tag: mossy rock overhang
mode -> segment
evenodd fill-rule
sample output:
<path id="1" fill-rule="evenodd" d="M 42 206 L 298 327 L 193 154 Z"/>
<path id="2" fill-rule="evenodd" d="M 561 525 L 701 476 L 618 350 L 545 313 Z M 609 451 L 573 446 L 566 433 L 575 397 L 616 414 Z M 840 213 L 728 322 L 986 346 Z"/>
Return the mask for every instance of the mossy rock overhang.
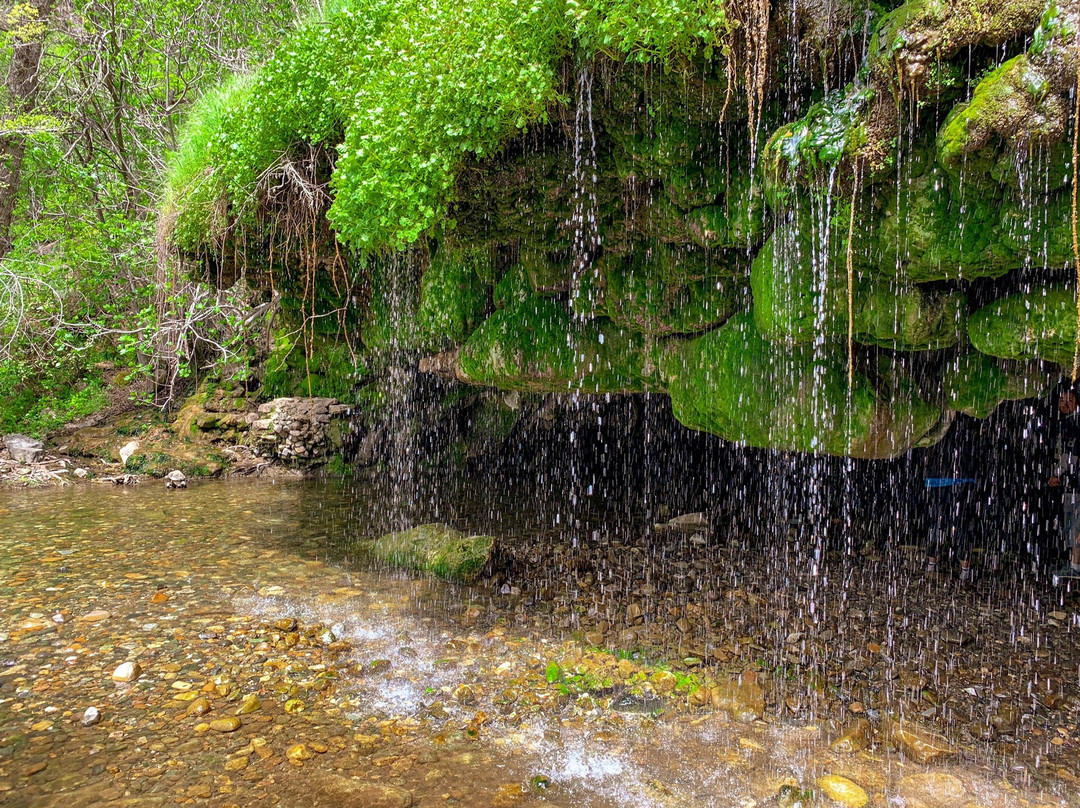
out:
<path id="1" fill-rule="evenodd" d="M 1038 394 L 1053 363 L 1071 367 L 1075 343 L 1075 291 L 1070 283 L 1073 238 L 1067 117 L 1076 76 L 1080 13 L 1075 2 L 907 0 L 891 9 L 839 3 L 834 26 L 813 17 L 814 3 L 797 4 L 805 38 L 769 31 L 770 71 L 790 63 L 788 47 L 817 52 L 801 77 L 770 72 L 757 88 L 719 55 L 749 48 L 720 3 L 676 3 L 677 14 L 648 26 L 650 4 L 584 3 L 568 16 L 562 3 L 451 5 L 427 19 L 413 0 L 398 5 L 326 3 L 255 76 L 233 81 L 199 105 L 171 171 L 162 228 L 172 246 L 196 262 L 247 254 L 253 279 L 273 277 L 299 293 L 311 266 L 351 292 L 360 334 L 356 353 L 372 372 L 424 352 L 457 350 L 460 379 L 506 390 L 574 394 L 668 392 L 683 423 L 747 444 L 872 457 L 889 456 L 941 432 L 925 426 L 943 411 L 986 415 L 1003 399 Z M 316 148 L 310 179 L 324 191 L 312 263 L 290 262 L 300 239 L 273 240 L 288 209 L 255 180 Z M 781 427 L 762 420 L 774 392 L 803 402 L 807 413 Z M 858 69 L 835 59 L 856 30 L 868 37 Z M 760 129 L 747 120 L 753 98 L 762 100 Z M 897 368 L 920 366 L 918 386 Z M 419 31 L 414 50 L 393 45 Z M 321 366 L 334 374 L 339 354 L 329 354 Z M 462 40 L 445 37 L 447 30 L 474 32 Z M 716 371 L 726 361 L 743 376 Z"/>

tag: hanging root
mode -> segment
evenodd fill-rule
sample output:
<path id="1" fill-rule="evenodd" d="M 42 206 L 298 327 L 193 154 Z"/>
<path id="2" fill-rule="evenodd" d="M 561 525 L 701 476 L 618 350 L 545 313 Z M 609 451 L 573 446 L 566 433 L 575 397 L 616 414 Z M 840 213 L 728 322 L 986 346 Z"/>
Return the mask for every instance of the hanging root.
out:
<path id="1" fill-rule="evenodd" d="M 745 12 L 744 22 L 746 41 L 745 81 L 747 90 L 748 125 L 750 137 L 750 147 L 751 165 L 756 165 L 757 147 L 757 135 L 759 131 L 766 84 L 769 71 L 768 64 L 768 37 L 771 5 L 770 0 L 749 0 Z"/>
<path id="2" fill-rule="evenodd" d="M 1078 71 L 1074 103 L 1072 151 L 1071 157 L 1072 163 L 1071 202 L 1071 225 L 1072 247 L 1077 283 L 1077 318 L 1076 341 L 1071 379 L 1075 383 L 1080 373 L 1080 241 L 1078 241 L 1078 196 L 1077 169 L 1080 146 L 1078 139 L 1080 127 L 1080 71 Z M 1078 52 L 1080 52 L 1080 35 L 1076 36 Z"/>

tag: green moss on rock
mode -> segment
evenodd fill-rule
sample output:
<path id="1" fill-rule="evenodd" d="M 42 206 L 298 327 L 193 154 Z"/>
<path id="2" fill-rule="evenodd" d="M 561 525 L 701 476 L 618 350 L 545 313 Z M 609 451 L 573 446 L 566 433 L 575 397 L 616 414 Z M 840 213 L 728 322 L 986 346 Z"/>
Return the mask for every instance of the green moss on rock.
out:
<path id="1" fill-rule="evenodd" d="M 496 542 L 493 536 L 469 536 L 446 525 L 438 524 L 424 524 L 410 530 L 385 535 L 374 541 L 363 545 L 372 556 L 387 563 L 429 573 L 442 578 L 468 582 L 474 580 L 486 564 Z"/>
<path id="2" fill-rule="evenodd" d="M 493 275 L 493 262 L 489 250 L 484 247 L 465 248 L 457 247 L 439 247 L 421 280 L 420 300 L 417 315 L 417 326 L 422 347 L 428 350 L 440 350 L 463 342 L 481 322 L 490 304 L 490 288 L 485 279 Z"/>
<path id="3" fill-rule="evenodd" d="M 532 296 L 533 290 L 525 267 L 520 263 L 516 263 L 510 268 L 496 285 L 493 291 L 493 303 L 497 309 L 503 309 L 511 307 L 523 301 Z"/>
<path id="4" fill-rule="evenodd" d="M 931 291 L 912 285 L 899 285 L 880 278 L 873 278 L 859 288 L 854 301 L 855 339 L 864 344 L 881 346 L 896 350 L 916 351 L 940 349 L 956 345 L 965 333 L 967 302 L 965 295 L 957 291 Z"/>
<path id="5" fill-rule="evenodd" d="M 1000 217 L 1001 199 L 973 187 L 953 184 L 943 172 L 932 171 L 910 181 L 897 192 L 884 193 L 884 208 L 875 236 L 880 248 L 879 265 L 884 272 L 894 267 L 901 278 L 918 283 L 933 281 L 999 277 L 1015 266 L 1011 252 L 997 243 L 996 235 Z"/>
<path id="6" fill-rule="evenodd" d="M 534 392 L 639 392 L 662 389 L 653 357 L 658 349 L 639 333 L 617 325 L 604 318 L 584 322 L 574 316 L 562 302 L 546 298 L 533 297 L 513 307 L 496 312 L 466 342 L 458 356 L 458 375 L 463 381 L 511 390 Z"/>
<path id="7" fill-rule="evenodd" d="M 1053 379 L 1045 367 L 1033 362 L 1007 362 L 979 353 L 965 353 L 946 363 L 942 371 L 942 384 L 947 408 L 978 418 L 987 418 L 999 404 L 1006 400 L 1014 400 L 1040 395 L 1047 390 Z"/>
<path id="8" fill-rule="evenodd" d="M 770 342 L 758 331 L 751 314 L 736 316 L 723 326 L 672 351 L 663 359 L 663 371 L 676 417 L 687 426 L 716 434 L 726 439 L 758 447 L 873 458 L 893 457 L 904 452 L 940 420 L 942 410 L 922 400 L 912 383 L 900 371 L 878 372 L 876 385 L 863 373 L 855 373 L 853 388 L 848 388 L 846 355 L 841 352 L 823 353 L 807 345 L 781 346 Z"/>
<path id="9" fill-rule="evenodd" d="M 1029 293 L 1014 294 L 988 304 L 971 315 L 968 324 L 968 332 L 972 345 L 982 353 L 1001 358 L 1023 360 L 1039 359 L 1071 367 L 1077 344 L 1077 308 L 1075 290 L 1062 286 L 1040 287 Z"/>
<path id="10" fill-rule="evenodd" d="M 345 339 L 320 335 L 310 336 L 311 343 L 305 346 L 304 335 L 297 331 L 280 329 L 272 336 L 273 346 L 264 364 L 261 394 L 267 398 L 298 396 L 332 397 L 346 403 L 353 399 L 353 388 L 366 376 L 367 370 L 362 358 L 354 353 Z"/>
<path id="11" fill-rule="evenodd" d="M 724 322 L 735 310 L 736 283 L 716 270 L 727 269 L 717 256 L 695 249 L 670 249 L 660 243 L 649 245 L 641 244 L 627 256 L 606 255 L 596 269 L 596 288 L 587 290 L 598 296 L 597 310 L 606 314 L 615 324 L 651 335 L 699 332 Z"/>

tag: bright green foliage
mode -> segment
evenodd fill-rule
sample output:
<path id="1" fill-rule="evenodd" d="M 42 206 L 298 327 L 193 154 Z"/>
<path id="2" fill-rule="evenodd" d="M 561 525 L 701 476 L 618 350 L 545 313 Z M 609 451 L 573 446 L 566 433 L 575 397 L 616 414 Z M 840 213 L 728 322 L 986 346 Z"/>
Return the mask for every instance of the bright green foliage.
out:
<path id="1" fill-rule="evenodd" d="M 229 198 L 235 211 L 243 211 L 264 172 L 297 143 L 319 143 L 338 147 L 333 180 L 334 201 L 328 215 L 342 241 L 362 251 L 411 244 L 443 217 L 459 165 L 467 155 L 490 156 L 508 136 L 541 119 L 556 98 L 558 62 L 578 45 L 588 53 L 607 51 L 637 58 L 672 57 L 717 47 L 728 30 L 723 4 L 714 0 L 651 0 L 645 3 L 608 0 L 569 3 L 564 0 L 496 0 L 487 4 L 439 3 L 425 0 L 336 0 L 306 21 L 252 78 L 208 99 L 193 112 L 186 141 L 171 170 L 166 215 L 178 217 L 174 237 L 181 247 L 197 248 L 213 230 L 208 199 Z"/>
<path id="2" fill-rule="evenodd" d="M 1059 286 L 1045 287 L 1027 294 L 1015 294 L 990 303 L 971 315 L 968 325 L 968 332 L 972 345 L 982 353 L 1001 358 L 1026 360 L 1039 359 L 1055 362 L 1071 369 L 1077 345 L 1077 310 L 1075 292 L 1070 288 Z"/>
<path id="3" fill-rule="evenodd" d="M 567 14 L 573 19 L 575 34 L 586 51 L 594 53 L 602 52 L 613 57 L 627 56 L 636 60 L 665 59 L 675 55 L 691 56 L 701 51 L 708 59 L 715 50 L 725 47 L 724 37 L 730 25 L 726 13 L 726 2 L 721 0 L 599 0 L 566 0 Z"/>
<path id="4" fill-rule="evenodd" d="M 584 322 L 576 319 L 563 303 L 548 298 L 532 297 L 512 307 L 495 312 L 466 342 L 459 357 L 459 371 L 466 380 L 507 390 L 535 392 L 639 392 L 661 389 L 653 355 L 657 349 L 640 334 L 618 326 L 603 318 Z"/>
<path id="5" fill-rule="evenodd" d="M 363 367 L 357 365 L 357 360 L 344 340 L 337 341 L 320 334 L 307 335 L 313 345 L 305 346 L 303 332 L 282 330 L 275 333 L 273 347 L 264 364 L 261 394 L 267 398 L 294 396 L 311 396 L 335 398 L 343 402 L 352 402 L 353 390 L 363 376 Z"/>
<path id="6" fill-rule="evenodd" d="M 846 356 L 842 350 L 820 353 L 811 345 L 782 346 L 767 341 L 756 328 L 752 314 L 735 316 L 722 327 L 687 343 L 664 358 L 662 369 L 676 417 L 685 425 L 752 446 L 872 458 L 893 457 L 906 451 L 940 419 L 941 411 L 922 400 L 911 381 L 888 365 L 880 367 L 876 384 L 860 371 L 854 375 L 854 387 L 848 388 Z"/>
<path id="7" fill-rule="evenodd" d="M 0 436 L 12 432 L 19 432 L 41 438 L 66 423 L 87 416 L 107 405 L 106 386 L 99 373 L 85 371 L 81 356 L 57 356 L 45 369 L 38 365 L 27 367 L 16 361 L 0 362 Z"/>
<path id="8" fill-rule="evenodd" d="M 812 173 L 820 169 L 835 166 L 841 159 L 854 153 L 865 144 L 864 123 L 861 114 L 874 95 L 870 88 L 858 90 L 850 88 L 834 92 L 821 102 L 811 107 L 805 116 L 796 122 L 780 127 L 770 138 L 764 151 L 765 172 L 770 184 L 770 202 L 775 204 L 784 199 L 791 188 L 786 181 L 804 172 Z"/>

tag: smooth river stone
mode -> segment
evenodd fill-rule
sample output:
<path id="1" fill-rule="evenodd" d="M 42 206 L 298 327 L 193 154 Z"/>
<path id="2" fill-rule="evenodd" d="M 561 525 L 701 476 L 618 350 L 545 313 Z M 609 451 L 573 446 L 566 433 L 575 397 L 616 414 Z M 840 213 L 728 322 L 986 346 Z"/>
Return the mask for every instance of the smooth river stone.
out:
<path id="1" fill-rule="evenodd" d="M 186 710 L 186 715 L 191 716 L 201 716 L 210 711 L 211 707 L 209 700 L 205 697 L 198 697 L 190 703 Z"/>
<path id="2" fill-rule="evenodd" d="M 941 806 L 962 805 L 968 796 L 968 789 L 963 781 L 950 774 L 930 772 L 906 776 L 898 784 L 896 796 L 903 801 L 904 808 L 937 808 Z"/>
<path id="3" fill-rule="evenodd" d="M 142 673 L 141 666 L 136 662 L 129 661 L 123 663 L 116 668 L 112 675 L 113 680 L 117 682 L 130 682 L 134 681 L 140 677 Z"/>
<path id="4" fill-rule="evenodd" d="M 222 733 L 232 732 L 240 728 L 242 724 L 240 718 L 233 716 L 216 719 L 209 724 L 210 729 Z"/>
<path id="5" fill-rule="evenodd" d="M 872 731 L 871 723 L 865 719 L 858 719 L 851 723 L 845 730 L 842 735 L 833 742 L 830 747 L 834 752 L 851 754 L 863 750 L 869 745 Z"/>
<path id="6" fill-rule="evenodd" d="M 819 790 L 833 800 L 846 808 L 864 808 L 870 801 L 869 796 L 863 788 L 848 778 L 837 775 L 826 775 L 817 779 L 816 784 Z"/>
<path id="7" fill-rule="evenodd" d="M 920 764 L 926 765 L 958 754 L 958 749 L 944 737 L 929 730 L 909 722 L 893 721 L 889 726 L 888 737 L 901 748 L 905 755 Z"/>

